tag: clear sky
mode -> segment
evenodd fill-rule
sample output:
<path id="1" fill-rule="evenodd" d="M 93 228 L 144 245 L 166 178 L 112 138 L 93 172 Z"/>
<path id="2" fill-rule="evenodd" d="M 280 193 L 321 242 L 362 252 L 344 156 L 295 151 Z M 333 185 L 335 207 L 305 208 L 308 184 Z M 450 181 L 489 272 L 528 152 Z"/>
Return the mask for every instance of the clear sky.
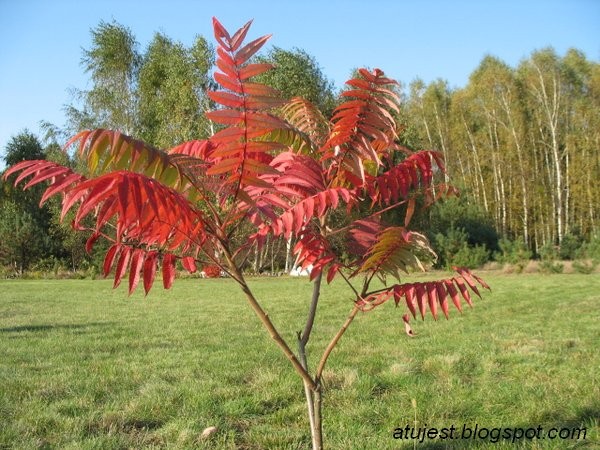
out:
<path id="1" fill-rule="evenodd" d="M 356 66 L 379 67 L 389 76 L 407 84 L 417 76 L 428 82 L 438 78 L 446 79 L 453 87 L 463 87 L 485 54 L 493 54 L 514 67 L 535 49 L 551 46 L 561 55 L 570 47 L 579 48 L 590 59 L 600 61 L 600 0 L 365 0 L 315 0 L 277 1 L 255 0 L 186 1 L 122 0 L 0 0 L 0 153 L 10 138 L 26 128 L 36 134 L 40 133 L 39 124 L 43 119 L 61 127 L 64 123 L 63 107 L 72 101 L 69 88 L 85 89 L 90 86 L 80 64 L 82 49 L 91 46 L 90 30 L 101 21 L 115 21 L 132 29 L 143 51 L 157 30 L 189 46 L 198 33 L 212 41 L 211 17 L 216 16 L 231 32 L 253 17 L 254 22 L 249 39 L 272 33 L 271 45 L 289 49 L 297 46 L 314 56 L 327 76 L 339 87 Z"/>

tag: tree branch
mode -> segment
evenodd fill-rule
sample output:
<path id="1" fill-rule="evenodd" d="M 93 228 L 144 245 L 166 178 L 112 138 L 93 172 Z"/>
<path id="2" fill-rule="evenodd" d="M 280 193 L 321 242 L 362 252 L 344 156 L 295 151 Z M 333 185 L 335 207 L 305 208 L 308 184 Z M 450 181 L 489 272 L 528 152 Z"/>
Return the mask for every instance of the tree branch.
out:
<path id="1" fill-rule="evenodd" d="M 234 279 L 237 281 L 255 313 L 263 324 L 271 337 L 281 349 L 306 384 L 313 390 L 317 390 L 318 386 L 313 379 L 294 354 L 273 324 L 268 316 L 254 296 L 251 290 L 247 284 L 242 274 L 234 262 L 229 251 L 225 247 L 224 254 Z"/>
<path id="2" fill-rule="evenodd" d="M 306 323 L 303 331 L 299 338 L 301 345 L 303 350 L 306 345 L 310 337 L 317 309 L 318 302 L 320 297 L 320 289 L 322 281 L 322 271 L 317 276 L 313 283 L 313 291 L 308 315 Z"/>
<path id="3" fill-rule="evenodd" d="M 354 304 L 353 308 L 342 326 L 338 331 L 326 348 L 320 361 L 315 374 L 315 380 L 318 384 L 329 356 L 346 330 L 352 322 L 354 318 L 360 309 Z"/>

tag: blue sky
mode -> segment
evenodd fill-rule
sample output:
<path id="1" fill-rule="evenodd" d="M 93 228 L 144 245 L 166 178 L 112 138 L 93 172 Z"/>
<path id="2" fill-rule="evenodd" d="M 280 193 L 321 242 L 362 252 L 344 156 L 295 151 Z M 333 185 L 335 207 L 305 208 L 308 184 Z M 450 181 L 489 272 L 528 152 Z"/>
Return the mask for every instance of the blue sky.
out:
<path id="1" fill-rule="evenodd" d="M 250 38 L 272 33 L 271 44 L 284 48 L 300 47 L 315 57 L 324 72 L 337 86 L 341 86 L 353 68 L 360 66 L 379 67 L 389 76 L 407 84 L 417 76 L 428 82 L 443 77 L 454 87 L 463 87 L 485 54 L 493 54 L 513 66 L 536 49 L 552 46 L 562 55 L 570 46 L 582 50 L 590 60 L 600 61 L 600 0 L 506 0 L 494 1 L 392 0 L 250 1 L 232 0 L 214 1 L 194 0 L 145 1 L 25 0 L 0 0 L 0 153 L 11 137 L 26 128 L 39 135 L 39 122 L 45 120 L 61 127 L 64 123 L 63 107 L 72 101 L 69 88 L 86 89 L 88 81 L 80 65 L 82 49 L 90 46 L 90 30 L 100 22 L 114 20 L 130 28 L 135 35 L 143 52 L 155 32 L 159 31 L 187 45 L 191 44 L 195 35 L 200 34 L 212 40 L 211 17 L 216 16 L 231 32 L 253 17 Z"/>

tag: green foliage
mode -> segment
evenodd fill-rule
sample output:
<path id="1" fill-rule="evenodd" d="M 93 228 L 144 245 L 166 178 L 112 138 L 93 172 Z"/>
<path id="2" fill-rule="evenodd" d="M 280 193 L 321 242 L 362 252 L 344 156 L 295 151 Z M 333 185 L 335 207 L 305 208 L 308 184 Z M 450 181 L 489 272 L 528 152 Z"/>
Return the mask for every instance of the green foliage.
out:
<path id="1" fill-rule="evenodd" d="M 451 262 L 451 266 L 467 267 L 473 269 L 482 267 L 487 262 L 490 260 L 490 252 L 484 245 L 477 245 L 473 246 L 463 245 L 454 255 Z"/>
<path id="2" fill-rule="evenodd" d="M 575 253 L 576 258 L 573 263 L 573 267 L 577 273 L 589 274 L 594 272 L 600 263 L 600 233 L 596 233 L 591 238 L 589 242 L 584 242 Z"/>
<path id="3" fill-rule="evenodd" d="M 101 21 L 97 27 L 91 30 L 92 38 L 92 44 L 90 48 L 85 50 L 82 62 L 85 71 L 90 74 L 93 84 L 91 90 L 79 93 L 84 100 L 84 109 L 81 113 L 80 120 L 93 120 L 97 127 L 116 128 L 131 133 L 134 129 L 136 121 L 135 101 L 134 96 L 135 83 L 141 62 L 141 57 L 137 49 L 138 45 L 131 30 L 114 21 L 110 23 Z M 73 126 L 79 130 L 81 124 L 77 123 Z"/>
<path id="4" fill-rule="evenodd" d="M 585 257 L 590 258 L 596 262 L 600 263 L 600 232 L 596 232 L 591 238 L 590 241 L 584 244 L 581 249 L 584 258 Z"/>
<path id="5" fill-rule="evenodd" d="M 198 37 L 190 48 L 157 32 L 145 53 L 140 53 L 135 36 L 130 29 L 114 21 L 110 23 L 102 22 L 91 30 L 92 43 L 89 49 L 85 49 L 82 65 L 91 78 L 92 86 L 90 90 L 76 92 L 77 103 L 67 106 L 70 134 L 86 129 L 102 128 L 119 129 L 127 134 L 142 138 L 152 145 L 161 148 L 169 148 L 184 141 L 206 137 L 214 132 L 203 114 L 211 105 L 204 92 L 209 85 L 209 73 L 214 63 L 214 50 L 203 37 Z"/>
<path id="6" fill-rule="evenodd" d="M 203 114 L 212 105 L 204 93 L 210 84 L 209 72 L 214 63 L 214 50 L 203 37 L 197 37 L 193 47 L 187 48 L 179 42 L 175 42 L 161 33 L 156 33 L 145 54 L 139 73 L 136 95 L 138 100 L 140 121 L 138 135 L 147 142 L 159 148 L 170 148 L 182 142 L 207 137 L 211 134 L 210 124 Z"/>
<path id="7" fill-rule="evenodd" d="M 468 246 L 467 241 L 467 234 L 462 228 L 449 228 L 446 233 L 439 233 L 435 235 L 435 247 L 440 257 L 440 264 L 446 267 L 451 267 L 453 258 L 463 247 Z"/>
<path id="8" fill-rule="evenodd" d="M 4 201 L 0 206 L 0 260 L 3 265 L 11 266 L 15 272 L 20 273 L 27 269 L 32 262 L 42 254 L 43 241 L 40 237 L 44 230 L 36 222 L 31 214 L 19 207 L 16 203 Z"/>
<path id="9" fill-rule="evenodd" d="M 455 266 L 473 268 L 477 268 L 483 266 L 490 258 L 490 251 L 483 245 L 478 244 L 474 245 L 469 245 L 468 240 L 468 235 L 464 229 L 460 228 L 450 228 L 446 234 L 438 233 L 435 238 L 436 248 L 441 256 L 441 265 L 449 269 Z"/>
<path id="10" fill-rule="evenodd" d="M 7 166 L 11 166 L 19 162 L 24 160 L 41 159 L 45 159 L 45 152 L 38 138 L 28 130 L 23 130 L 15 136 L 11 137 L 4 150 L 4 153 L 2 157 Z"/>
<path id="11" fill-rule="evenodd" d="M 556 261 L 559 259 L 559 249 L 555 246 L 550 243 L 546 243 L 539 251 L 541 259 L 540 264 L 540 272 L 548 274 L 558 274 L 563 272 L 564 268 L 564 264 Z"/>
<path id="12" fill-rule="evenodd" d="M 496 251 L 499 249 L 498 242 L 498 234 L 494 226 L 492 221 L 476 202 L 466 195 L 459 198 L 451 198 L 445 201 L 437 203 L 431 207 L 429 218 L 429 226 L 426 228 L 429 234 L 435 235 L 440 233 L 447 234 L 448 230 L 458 229 L 462 229 L 465 235 L 466 242 L 471 246 L 481 245 L 486 247 L 489 251 Z"/>
<path id="13" fill-rule="evenodd" d="M 449 179 L 471 194 L 471 201 L 487 212 L 496 230 L 504 237 L 520 237 L 532 251 L 549 241 L 566 239 L 562 257 L 573 259 L 573 244 L 578 243 L 569 237 L 569 231 L 580 225 L 580 235 L 588 240 L 599 219 L 600 184 L 595 181 L 600 169 L 599 146 L 600 110 L 597 106 L 600 99 L 600 65 L 575 49 L 569 49 L 562 57 L 552 47 L 533 52 L 516 67 L 510 66 L 495 56 L 486 55 L 471 75 L 467 86 L 451 89 L 438 79 L 428 83 L 418 80 L 410 84 L 401 115 L 407 128 L 402 142 L 411 148 L 433 148 L 444 152 Z"/>
<path id="14" fill-rule="evenodd" d="M 43 190 L 43 186 L 35 186 L 25 191 L 14 187 L 12 181 L 14 177 L 5 181 L 0 178 L 0 264 L 9 267 L 11 272 L 21 275 L 34 262 L 38 259 L 47 257 L 54 253 L 59 253 L 59 243 L 54 240 L 50 230 L 51 212 L 48 206 L 40 208 L 39 203 Z M 36 136 L 26 130 L 11 138 L 4 150 L 3 159 L 8 164 L 13 164 L 25 160 L 46 158 L 46 152 Z"/>
<path id="15" fill-rule="evenodd" d="M 511 265 L 516 271 L 518 273 L 522 272 L 526 264 L 533 256 L 533 252 L 527 248 L 523 240 L 519 238 L 512 240 L 503 237 L 499 242 L 500 251 L 495 253 L 494 254 L 494 259 L 500 263 Z"/>
<path id="16" fill-rule="evenodd" d="M 597 261 L 583 260 L 575 260 L 573 263 L 573 268 L 577 273 L 584 274 L 590 274 L 594 272 L 598 265 Z"/>
<path id="17" fill-rule="evenodd" d="M 415 217 L 414 221 L 426 229 L 428 235 L 434 237 L 434 248 L 440 256 L 440 266 L 449 268 L 455 265 L 462 265 L 473 268 L 481 266 L 490 259 L 492 252 L 498 249 L 498 235 L 490 220 L 478 206 L 467 198 L 451 198 L 445 201 L 434 204 L 430 209 L 425 211 L 427 214 Z"/>
<path id="18" fill-rule="evenodd" d="M 574 231 L 563 236 L 558 252 L 558 257 L 562 260 L 572 260 L 576 259 L 577 255 L 581 248 L 584 242 L 584 240 L 578 230 L 574 230 Z"/>
<path id="19" fill-rule="evenodd" d="M 300 49 L 286 50 L 274 46 L 266 56 L 257 58 L 259 61 L 272 64 L 274 69 L 258 76 L 257 80 L 280 91 L 283 97 L 287 99 L 298 96 L 303 98 L 314 104 L 326 117 L 330 116 L 336 105 L 333 83 L 326 78 L 314 57 Z"/>

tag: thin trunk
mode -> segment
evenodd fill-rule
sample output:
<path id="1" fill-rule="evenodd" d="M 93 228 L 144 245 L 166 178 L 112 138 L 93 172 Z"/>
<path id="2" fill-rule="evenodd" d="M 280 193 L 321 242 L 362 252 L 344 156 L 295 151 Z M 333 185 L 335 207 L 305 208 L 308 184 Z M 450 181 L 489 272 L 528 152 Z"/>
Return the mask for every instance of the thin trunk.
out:
<path id="1" fill-rule="evenodd" d="M 290 267 L 292 251 L 292 235 L 290 235 L 290 236 L 286 241 L 286 246 L 285 267 L 285 274 L 289 274 L 291 267 Z"/>
<path id="2" fill-rule="evenodd" d="M 552 161 L 554 166 L 555 184 L 554 189 L 555 195 L 556 221 L 558 244 L 562 241 L 564 230 L 563 216 L 564 212 L 563 207 L 564 203 L 563 188 L 563 172 L 561 162 L 561 157 L 558 138 L 558 118 L 560 106 L 560 100 L 561 94 L 559 84 L 555 73 L 552 79 L 552 100 L 550 100 L 542 72 L 538 66 L 533 64 L 538 74 L 540 89 L 533 88 L 537 98 L 542 107 L 545 114 L 551 139 L 551 149 Z"/>
<path id="3" fill-rule="evenodd" d="M 519 165 L 519 169 L 521 192 L 522 220 L 524 242 L 526 246 L 529 246 L 529 227 L 528 229 L 529 219 L 528 194 L 526 183 L 526 178 L 523 154 L 520 141 L 517 135 L 515 126 L 512 117 L 513 115 L 509 100 L 507 99 L 505 95 L 502 95 L 502 103 L 508 119 L 508 125 L 507 127 L 510 131 L 517 152 L 517 156 Z"/>
<path id="4" fill-rule="evenodd" d="M 498 159 L 498 175 L 500 187 L 500 191 L 501 197 L 500 196 L 501 206 L 501 229 L 502 235 L 507 235 L 507 196 L 505 190 L 505 186 L 503 172 L 502 168 L 506 167 L 502 164 L 502 160 Z M 492 112 L 493 135 L 492 136 L 493 140 L 492 145 L 493 150 L 495 148 L 499 158 L 501 157 L 500 148 L 500 144 L 498 135 L 496 111 L 494 109 Z"/>
<path id="5" fill-rule="evenodd" d="M 303 380 L 312 390 L 316 390 L 318 387 L 314 380 L 303 366 L 271 321 L 268 315 L 256 299 L 250 288 L 246 282 L 242 273 L 236 265 L 230 252 L 227 248 L 223 248 L 223 254 L 227 261 L 227 267 L 231 276 L 238 284 L 244 293 L 252 309 L 265 327 L 270 336 L 279 347 Z"/>
<path id="6" fill-rule="evenodd" d="M 588 212 L 590 220 L 590 229 L 595 231 L 595 217 L 594 196 L 592 190 L 592 175 L 594 164 L 591 164 L 592 167 L 587 169 L 587 191 L 586 189 L 588 200 Z M 588 157 L 584 157 L 584 160 L 587 160 Z"/>
<path id="7" fill-rule="evenodd" d="M 438 112 L 437 105 L 434 104 L 434 113 L 436 121 L 436 125 L 441 148 L 444 159 L 444 161 L 448 161 L 448 151 L 445 140 L 441 121 L 440 116 Z M 444 181 L 447 183 L 449 180 L 449 174 L 446 172 L 444 172 Z"/>
<path id="8" fill-rule="evenodd" d="M 488 120 L 487 129 L 487 134 L 491 151 L 493 176 L 493 180 L 495 197 L 495 201 L 494 218 L 496 227 L 502 229 L 502 195 L 500 189 L 500 173 L 499 175 L 500 166 L 494 147 L 494 141 L 491 123 Z"/>
<path id="9" fill-rule="evenodd" d="M 569 217 L 572 209 L 570 205 L 571 199 L 570 192 L 569 169 L 569 157 L 568 146 L 565 150 L 565 178 L 564 199 L 565 217 L 564 232 L 569 234 L 570 228 L 570 224 L 574 222 L 574 218 Z"/>
<path id="10" fill-rule="evenodd" d="M 469 139 L 470 146 L 472 150 L 476 174 L 478 179 L 481 186 L 481 189 L 484 207 L 486 212 L 489 212 L 489 208 L 485 186 L 478 154 L 474 139 L 474 138 L 463 115 L 462 116 L 462 120 Z"/>

